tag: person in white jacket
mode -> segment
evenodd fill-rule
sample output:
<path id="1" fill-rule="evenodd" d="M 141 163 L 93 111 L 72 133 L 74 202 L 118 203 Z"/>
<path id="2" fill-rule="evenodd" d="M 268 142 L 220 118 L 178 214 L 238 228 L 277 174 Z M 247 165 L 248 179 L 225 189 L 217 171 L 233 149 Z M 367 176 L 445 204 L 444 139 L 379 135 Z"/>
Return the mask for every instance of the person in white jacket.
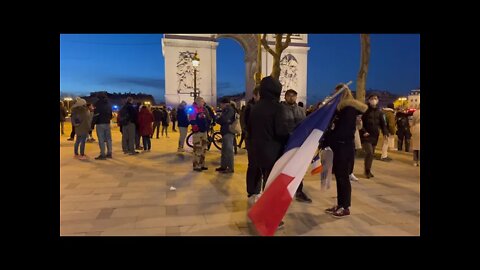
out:
<path id="1" fill-rule="evenodd" d="M 418 110 L 415 111 L 412 117 L 412 121 L 411 132 L 412 133 L 411 144 L 413 150 L 413 154 L 414 166 L 419 166 L 420 160 L 420 104 Z"/>

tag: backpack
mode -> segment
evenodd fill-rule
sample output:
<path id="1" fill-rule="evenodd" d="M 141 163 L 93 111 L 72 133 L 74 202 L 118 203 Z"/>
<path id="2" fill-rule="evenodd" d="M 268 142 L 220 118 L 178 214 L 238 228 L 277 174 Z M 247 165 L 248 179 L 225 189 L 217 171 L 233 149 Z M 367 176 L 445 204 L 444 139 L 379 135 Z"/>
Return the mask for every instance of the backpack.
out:
<path id="1" fill-rule="evenodd" d="M 234 134 L 240 134 L 242 130 L 241 128 L 240 121 L 240 115 L 237 113 L 235 113 L 235 118 L 233 122 L 229 125 L 229 131 Z"/>
<path id="2" fill-rule="evenodd" d="M 126 125 L 128 125 L 130 121 L 130 116 L 128 112 L 127 106 L 124 106 L 119 112 L 118 119 L 118 123 L 123 126 Z"/>

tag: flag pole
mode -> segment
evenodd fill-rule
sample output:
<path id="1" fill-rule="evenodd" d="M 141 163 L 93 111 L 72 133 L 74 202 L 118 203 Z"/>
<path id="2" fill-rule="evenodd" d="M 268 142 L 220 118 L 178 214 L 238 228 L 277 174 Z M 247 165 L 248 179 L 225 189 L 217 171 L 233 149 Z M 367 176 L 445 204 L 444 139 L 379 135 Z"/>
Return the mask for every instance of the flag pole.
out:
<path id="1" fill-rule="evenodd" d="M 327 104 L 330 100 L 332 100 L 338 95 L 342 93 L 343 93 L 344 90 L 348 88 L 347 87 L 351 84 L 352 84 L 352 81 L 351 81 L 347 82 L 347 83 L 343 85 L 343 87 L 332 96 L 328 99 L 328 101 L 321 105 L 315 110 L 317 110 L 321 108 Z"/>

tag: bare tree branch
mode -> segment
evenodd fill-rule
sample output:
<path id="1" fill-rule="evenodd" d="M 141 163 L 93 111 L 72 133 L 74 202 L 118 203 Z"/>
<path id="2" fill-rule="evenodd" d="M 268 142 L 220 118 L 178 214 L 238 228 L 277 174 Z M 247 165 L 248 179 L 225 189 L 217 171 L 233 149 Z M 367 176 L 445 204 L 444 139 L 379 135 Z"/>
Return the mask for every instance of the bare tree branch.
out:
<path id="1" fill-rule="evenodd" d="M 276 52 L 271 49 L 267 42 L 266 38 L 266 34 L 263 34 L 263 36 L 261 40 L 261 42 L 263 46 L 272 56 L 276 56 Z"/>
<path id="2" fill-rule="evenodd" d="M 293 34 L 287 34 L 286 41 L 282 46 L 282 51 L 284 50 L 290 45 L 291 41 L 291 35 Z"/>

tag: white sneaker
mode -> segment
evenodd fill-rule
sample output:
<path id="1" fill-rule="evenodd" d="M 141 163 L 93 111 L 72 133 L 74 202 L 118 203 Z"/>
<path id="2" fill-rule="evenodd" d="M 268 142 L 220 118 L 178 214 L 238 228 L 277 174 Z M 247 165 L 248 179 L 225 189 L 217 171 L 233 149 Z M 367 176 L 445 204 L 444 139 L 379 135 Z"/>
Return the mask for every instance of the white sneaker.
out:
<path id="1" fill-rule="evenodd" d="M 413 165 L 417 167 L 419 166 L 419 164 L 415 162 Z"/>
<path id="2" fill-rule="evenodd" d="M 353 173 L 349 175 L 349 180 L 352 181 L 357 181 L 358 183 L 359 180 Z"/>

